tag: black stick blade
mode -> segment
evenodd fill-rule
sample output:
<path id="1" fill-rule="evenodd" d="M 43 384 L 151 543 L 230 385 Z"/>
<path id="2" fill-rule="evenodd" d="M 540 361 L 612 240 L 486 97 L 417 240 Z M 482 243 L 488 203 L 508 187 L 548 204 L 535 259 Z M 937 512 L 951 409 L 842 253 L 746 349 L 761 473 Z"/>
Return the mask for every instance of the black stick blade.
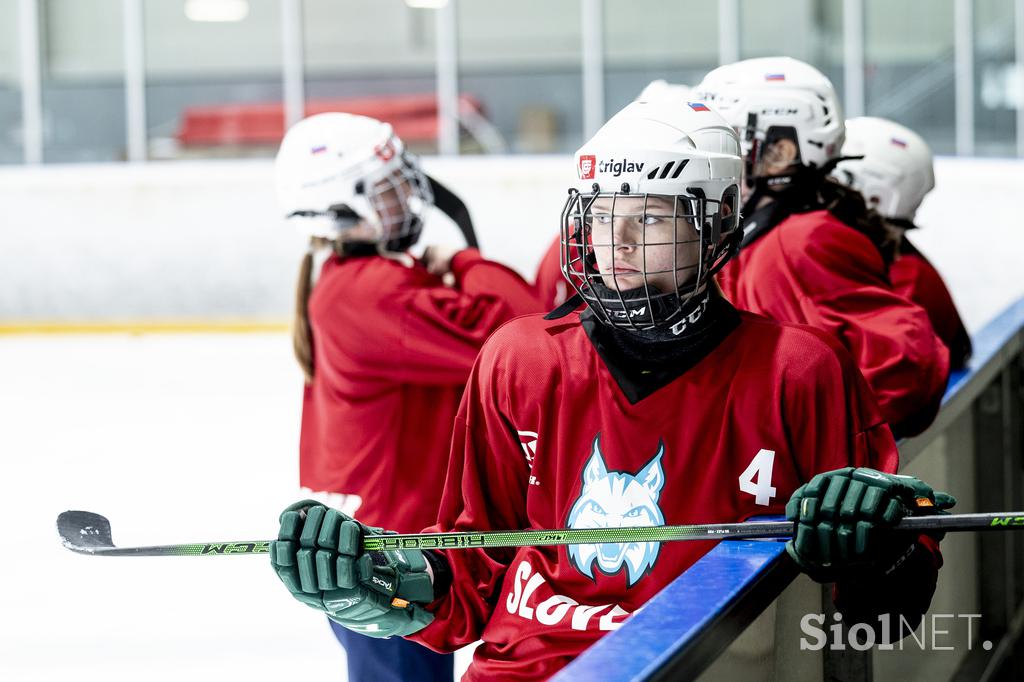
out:
<path id="1" fill-rule="evenodd" d="M 69 550 L 85 554 L 91 554 L 103 549 L 113 548 L 110 522 L 101 515 L 86 511 L 72 511 L 60 513 L 57 520 L 57 528 L 64 546 Z"/>

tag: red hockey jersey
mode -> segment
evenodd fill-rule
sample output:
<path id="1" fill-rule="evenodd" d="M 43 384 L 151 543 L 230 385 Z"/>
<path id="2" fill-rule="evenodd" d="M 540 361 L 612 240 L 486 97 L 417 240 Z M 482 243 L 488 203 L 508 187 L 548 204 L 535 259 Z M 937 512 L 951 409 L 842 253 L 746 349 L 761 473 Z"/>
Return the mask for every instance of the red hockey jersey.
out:
<path id="1" fill-rule="evenodd" d="M 951 369 L 961 369 L 971 354 L 971 344 L 969 335 L 961 319 L 951 295 L 941 276 L 931 263 L 912 246 L 909 253 L 902 253 L 890 266 L 889 273 L 894 289 L 901 295 L 925 309 L 936 333 L 950 350 Z"/>
<path id="2" fill-rule="evenodd" d="M 933 329 L 925 311 L 894 291 L 881 255 L 866 236 L 840 222 L 825 209 L 791 215 L 739 253 L 720 273 L 718 281 L 727 298 L 739 309 L 749 310 L 782 321 L 806 324 L 824 331 L 840 341 L 853 356 L 875 394 L 885 418 L 901 436 L 919 433 L 931 423 L 938 409 L 949 376 L 949 352 Z"/>
<path id="3" fill-rule="evenodd" d="M 740 323 L 716 348 L 680 377 L 632 406 L 595 350 L 576 316 L 550 321 L 531 315 L 507 323 L 486 342 L 471 376 L 456 421 L 449 470 L 437 530 L 539 529 L 731 522 L 762 514 L 782 514 L 792 492 L 815 473 L 854 464 L 895 472 L 898 458 L 893 438 L 854 362 L 839 344 L 818 331 L 742 313 Z M 549 676 L 630 615 L 713 546 L 711 541 L 448 551 L 453 577 L 452 591 L 429 607 L 437 618 L 411 638 L 446 652 L 482 638 L 465 680 L 537 680 Z"/>
<path id="4" fill-rule="evenodd" d="M 435 521 L 445 474 L 453 422 L 467 377 L 482 343 L 498 326 L 515 316 L 541 309 L 529 284 L 511 270 L 482 258 L 476 249 L 466 249 L 455 256 L 451 264 L 458 286 L 451 289 L 417 263 L 413 268 L 378 256 L 327 260 L 309 300 L 309 314 L 314 340 L 315 377 L 305 390 L 300 441 L 300 484 L 312 491 L 345 494 L 344 502 L 331 502 L 368 524 L 412 533 Z"/>
<path id="5" fill-rule="evenodd" d="M 562 273 L 560 260 L 561 252 L 561 237 L 556 237 L 543 257 L 538 267 L 535 279 L 535 287 L 537 295 L 546 310 L 552 310 L 562 304 L 568 297 L 574 293 L 573 289 Z"/>

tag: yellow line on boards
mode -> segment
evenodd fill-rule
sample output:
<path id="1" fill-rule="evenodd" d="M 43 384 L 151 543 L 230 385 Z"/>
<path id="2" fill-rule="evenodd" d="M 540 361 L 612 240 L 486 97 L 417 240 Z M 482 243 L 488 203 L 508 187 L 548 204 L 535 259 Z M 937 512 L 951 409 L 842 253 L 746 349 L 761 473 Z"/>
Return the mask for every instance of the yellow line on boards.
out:
<path id="1" fill-rule="evenodd" d="M 266 320 L 154 320 L 148 321 L 67 322 L 63 321 L 40 321 L 0 322 L 0 336 L 7 335 L 122 334 L 185 334 L 208 333 L 255 333 L 286 332 L 290 329 L 289 322 Z"/>

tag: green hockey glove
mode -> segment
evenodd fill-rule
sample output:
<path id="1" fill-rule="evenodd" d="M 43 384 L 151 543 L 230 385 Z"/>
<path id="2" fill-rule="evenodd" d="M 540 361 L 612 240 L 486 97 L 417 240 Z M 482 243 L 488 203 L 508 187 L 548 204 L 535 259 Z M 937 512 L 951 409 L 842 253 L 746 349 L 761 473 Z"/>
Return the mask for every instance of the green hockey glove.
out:
<path id="1" fill-rule="evenodd" d="M 955 498 L 945 493 L 937 493 L 928 485 L 915 477 L 881 473 L 873 469 L 849 467 L 818 474 L 794 492 L 786 507 L 787 519 L 796 522 L 794 536 L 786 545 L 787 552 L 804 572 L 817 582 L 833 582 L 846 579 L 869 579 L 888 574 L 905 560 L 916 544 L 917 534 L 892 530 L 904 516 L 944 513 L 956 503 Z"/>
<path id="2" fill-rule="evenodd" d="M 313 608 L 325 612 L 331 619 L 347 628 L 372 637 L 405 636 L 419 631 L 432 621 L 433 615 L 422 607 L 434 600 L 434 590 L 424 554 L 421 550 L 403 550 L 368 552 L 362 550 L 363 535 L 382 535 L 384 531 L 366 526 L 336 510 L 327 508 L 314 501 L 307 500 L 289 506 L 280 516 L 279 538 L 270 545 L 271 562 L 279 578 L 295 598 Z"/>

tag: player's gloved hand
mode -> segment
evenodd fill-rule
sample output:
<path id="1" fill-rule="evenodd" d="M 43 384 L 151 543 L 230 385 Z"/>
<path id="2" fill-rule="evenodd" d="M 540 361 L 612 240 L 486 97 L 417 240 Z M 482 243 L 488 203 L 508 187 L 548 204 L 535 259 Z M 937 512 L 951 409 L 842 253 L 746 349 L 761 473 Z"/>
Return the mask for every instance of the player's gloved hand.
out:
<path id="1" fill-rule="evenodd" d="M 383 530 L 366 526 L 340 512 L 309 500 L 290 505 L 280 516 L 279 539 L 270 543 L 271 562 L 277 575 L 295 598 L 313 608 L 324 612 L 334 621 L 350 629 L 372 637 L 405 636 L 419 631 L 432 621 L 433 615 L 422 607 L 434 600 L 434 590 L 423 552 L 419 550 L 403 550 L 364 552 L 362 548 L 363 535 L 384 535 Z"/>
<path id="2" fill-rule="evenodd" d="M 454 257 L 462 249 L 446 245 L 428 245 L 423 253 L 422 260 L 427 270 L 432 274 L 439 276 L 443 276 L 451 272 L 451 264 Z"/>
<path id="3" fill-rule="evenodd" d="M 849 467 L 819 474 L 794 492 L 786 507 L 787 519 L 796 522 L 794 537 L 786 544 L 787 552 L 804 572 L 817 582 L 833 582 L 846 579 L 869 579 L 888 574 L 905 560 L 916 544 L 917 534 L 892 530 L 894 526 L 906 516 L 943 513 L 957 502 L 948 494 L 934 491 L 929 485 L 914 477 L 882 473 L 873 469 Z"/>

